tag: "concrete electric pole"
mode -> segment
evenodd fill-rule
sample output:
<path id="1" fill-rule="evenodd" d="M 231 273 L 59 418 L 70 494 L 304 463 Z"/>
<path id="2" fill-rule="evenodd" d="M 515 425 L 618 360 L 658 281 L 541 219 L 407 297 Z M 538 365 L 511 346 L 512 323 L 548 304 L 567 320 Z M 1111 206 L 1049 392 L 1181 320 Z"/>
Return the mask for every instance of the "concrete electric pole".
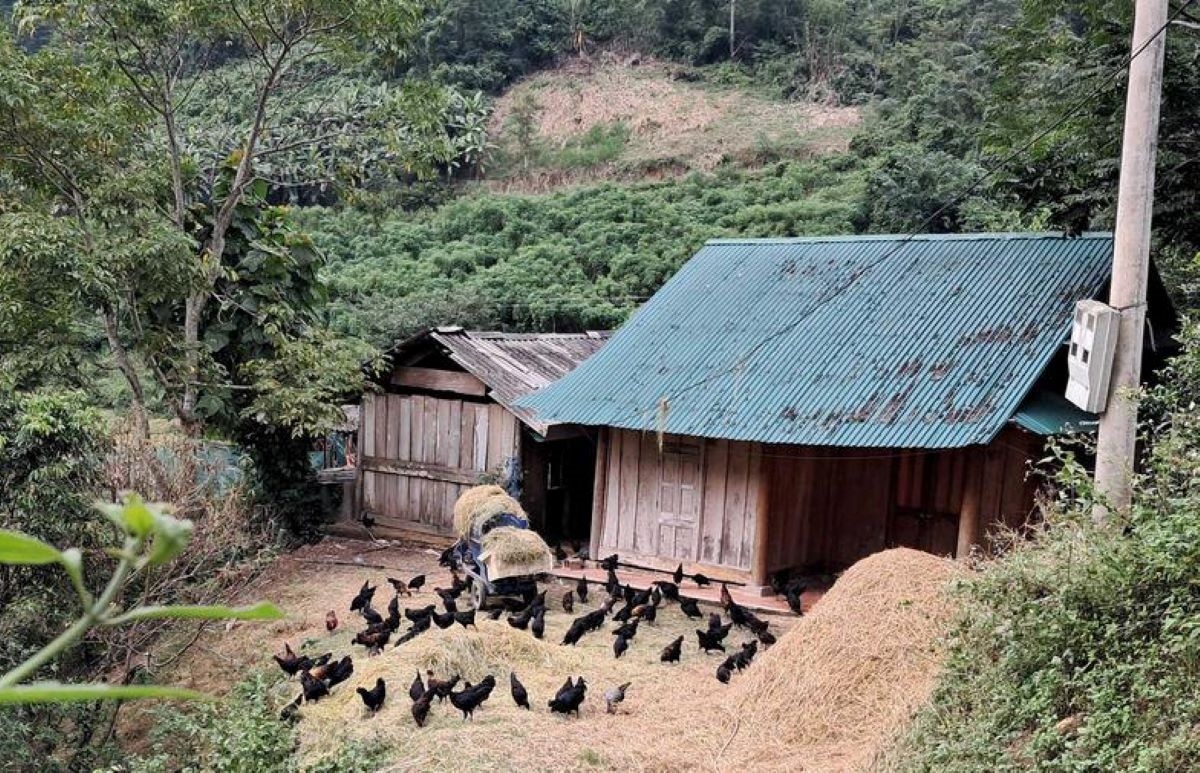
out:
<path id="1" fill-rule="evenodd" d="M 1098 494 L 1117 512 L 1128 510 L 1132 500 L 1131 479 L 1134 465 L 1137 423 L 1137 403 L 1128 395 L 1139 386 L 1145 322 L 1156 154 L 1168 7 L 1167 0 L 1136 0 L 1135 16 L 1127 90 L 1114 243 L 1114 256 L 1109 304 L 1120 312 L 1120 322 L 1106 411 L 1100 417 L 1095 479 Z M 1097 508 L 1096 516 L 1100 521 L 1108 518 L 1107 508 Z"/>

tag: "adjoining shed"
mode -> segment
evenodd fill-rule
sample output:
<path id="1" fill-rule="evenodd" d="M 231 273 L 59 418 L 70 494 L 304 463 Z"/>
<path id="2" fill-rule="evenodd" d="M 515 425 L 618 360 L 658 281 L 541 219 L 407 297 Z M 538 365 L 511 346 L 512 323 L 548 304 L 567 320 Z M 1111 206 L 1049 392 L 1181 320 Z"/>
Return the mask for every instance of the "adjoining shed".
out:
<path id="1" fill-rule="evenodd" d="M 392 368 L 382 380 L 380 393 L 363 396 L 359 476 L 361 515 L 386 530 L 436 537 L 452 536 L 452 506 L 463 489 L 484 482 L 497 482 L 519 498 L 539 530 L 551 537 L 587 539 L 595 449 L 593 441 L 576 429 L 538 419 L 531 411 L 515 406 L 516 400 L 560 378 L 604 345 L 608 333 L 556 334 L 521 334 L 467 331 L 456 327 L 442 327 L 417 334 L 390 349 Z"/>
<path id="2" fill-rule="evenodd" d="M 1094 425 L 1095 417 L 1077 410 L 1061 396 L 1066 382 L 1066 347 L 1075 302 L 1103 292 L 1113 252 L 1110 235 L 1090 233 L 1074 240 L 1047 234 L 981 234 L 908 238 L 885 236 L 710 241 L 617 332 L 607 346 L 569 375 L 517 403 L 543 420 L 600 427 L 590 551 L 595 555 L 616 551 L 633 562 L 668 569 L 682 561 L 713 576 L 763 585 L 776 569 L 834 571 L 887 546 L 910 546 L 941 554 L 964 554 L 996 524 L 1022 525 L 1035 509 L 1036 482 L 1026 475 L 1051 433 Z M 1168 341 L 1173 316 L 1165 293 L 1155 276 L 1147 341 Z"/>

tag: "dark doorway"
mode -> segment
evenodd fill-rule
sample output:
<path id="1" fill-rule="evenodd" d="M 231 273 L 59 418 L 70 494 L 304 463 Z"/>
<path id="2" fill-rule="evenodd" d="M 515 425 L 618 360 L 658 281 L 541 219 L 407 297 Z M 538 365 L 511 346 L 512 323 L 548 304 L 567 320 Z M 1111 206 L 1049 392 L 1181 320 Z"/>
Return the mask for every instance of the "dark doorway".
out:
<path id="1" fill-rule="evenodd" d="M 550 544 L 561 542 L 579 543 L 582 547 L 589 544 L 595 467 L 595 445 L 593 439 L 582 435 L 562 439 L 537 441 L 528 432 L 524 444 L 523 462 L 525 469 L 525 501 L 538 529 Z"/>

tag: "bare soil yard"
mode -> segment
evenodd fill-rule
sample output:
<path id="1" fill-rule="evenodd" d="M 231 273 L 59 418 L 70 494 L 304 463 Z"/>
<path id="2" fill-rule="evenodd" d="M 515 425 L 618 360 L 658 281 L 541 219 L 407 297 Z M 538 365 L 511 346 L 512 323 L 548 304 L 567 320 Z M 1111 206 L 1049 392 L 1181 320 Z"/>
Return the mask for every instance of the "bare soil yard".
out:
<path id="1" fill-rule="evenodd" d="M 955 565 L 914 551 L 889 551 L 855 576 L 839 602 L 838 586 L 806 617 L 770 616 L 772 630 L 781 640 L 726 686 L 714 677 L 722 657 L 698 652 L 694 628 L 675 604 L 665 604 L 655 624 L 643 624 L 622 659 L 612 655 L 611 621 L 573 647 L 559 644 L 571 618 L 559 605 L 568 585 L 552 580 L 548 586 L 545 640 L 481 617 L 477 630 L 434 628 L 411 642 L 372 658 L 350 641 L 363 622 L 348 611 L 348 603 L 366 578 L 380 585 L 374 605 L 383 609 L 392 593 L 384 578 L 428 574 L 427 586 L 406 607 L 435 603 L 434 585 L 448 586 L 448 573 L 436 567 L 436 552 L 412 549 L 378 549 L 368 543 L 330 539 L 282 557 L 243 592 L 246 599 L 270 598 L 290 613 L 276 624 L 216 628 L 203 634 L 173 672 L 158 677 L 218 693 L 256 668 L 278 675 L 276 693 L 280 707 L 300 692 L 298 683 L 281 674 L 269 657 L 287 642 L 306 653 L 352 654 L 356 673 L 328 697 L 302 708 L 299 734 L 302 755 L 315 760 L 353 739 L 390 746 L 390 770 L 723 770 L 752 760 L 754 770 L 858 770 L 871 763 L 927 692 L 940 661 L 934 640 L 947 614 L 940 593 Z M 416 728 L 406 693 L 415 673 L 431 667 L 440 678 L 456 673 L 475 683 L 490 672 L 498 687 L 470 722 L 448 703 L 434 705 L 427 727 Z M 549 713 L 546 702 L 567 678 L 583 676 L 590 686 L 580 719 Z M 378 716 L 368 716 L 354 688 L 373 685 L 377 675 L 387 680 L 388 699 Z M 509 671 L 514 669 L 529 691 L 533 711 L 516 708 L 508 691 Z M 618 714 L 605 714 L 603 691 L 623 682 L 633 683 Z M 659 663 L 659 652 L 679 634 L 685 637 L 681 663 Z M 324 629 L 325 612 L 334 608 L 343 623 L 332 635 Z M 576 604 L 575 616 L 595 608 L 604 592 L 597 587 L 586 605 Z M 725 642 L 731 651 L 751 635 L 734 629 Z M 127 736 L 141 732 L 131 710 L 124 723 Z"/>

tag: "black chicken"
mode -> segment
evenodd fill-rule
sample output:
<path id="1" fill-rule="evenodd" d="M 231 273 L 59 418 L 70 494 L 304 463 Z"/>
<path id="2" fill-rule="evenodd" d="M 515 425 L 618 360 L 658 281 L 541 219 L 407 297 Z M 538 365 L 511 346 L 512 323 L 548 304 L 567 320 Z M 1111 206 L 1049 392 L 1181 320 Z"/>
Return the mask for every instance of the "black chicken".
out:
<path id="1" fill-rule="evenodd" d="M 360 686 L 356 690 L 368 710 L 372 713 L 376 713 L 383 705 L 386 695 L 386 687 L 384 679 L 377 678 L 374 689 L 368 690 Z"/>
<path id="2" fill-rule="evenodd" d="M 472 608 L 471 610 L 455 612 L 454 617 L 455 621 L 465 628 L 469 626 L 471 627 L 475 627 L 475 622 L 476 610 Z"/>
<path id="3" fill-rule="evenodd" d="M 785 598 L 790 610 L 797 615 L 803 615 L 802 598 L 802 594 L 807 588 L 804 584 L 790 583 L 785 589 Z"/>
<path id="4" fill-rule="evenodd" d="M 634 607 L 633 603 L 626 603 L 613 617 L 614 621 L 623 622 L 628 621 L 632 615 Z"/>
<path id="5" fill-rule="evenodd" d="M 702 617 L 703 615 L 699 608 L 696 600 L 691 598 L 682 598 L 679 603 L 681 611 L 689 618 L 697 619 Z"/>
<path id="6" fill-rule="evenodd" d="M 699 648 L 706 653 L 714 650 L 724 652 L 725 648 L 721 641 L 723 637 L 719 637 L 710 632 L 697 629 L 696 632 Z"/>
<path id="7" fill-rule="evenodd" d="M 381 615 L 371 607 L 369 602 L 359 610 L 360 614 L 369 625 L 381 625 L 384 621 L 383 615 Z"/>
<path id="8" fill-rule="evenodd" d="M 733 664 L 739 672 L 750 665 L 757 652 L 758 643 L 757 640 L 742 644 L 740 651 L 733 656 Z"/>
<path id="9" fill-rule="evenodd" d="M 656 585 L 651 589 L 650 596 L 650 602 L 652 605 L 657 607 L 662 601 L 663 595 L 659 587 Z"/>
<path id="10" fill-rule="evenodd" d="M 535 638 L 541 640 L 543 637 L 545 629 L 544 610 L 542 608 L 533 619 L 530 628 L 532 633 Z"/>
<path id="11" fill-rule="evenodd" d="M 424 574 L 416 576 L 408 581 L 407 586 L 411 591 L 418 591 L 425 583 L 426 579 Z"/>
<path id="12" fill-rule="evenodd" d="M 567 684 L 547 703 L 552 712 L 568 715 L 572 712 L 579 716 L 579 707 L 585 698 L 587 686 L 582 676 L 576 683 L 571 684 L 569 679 Z"/>
<path id="13" fill-rule="evenodd" d="M 575 592 L 581 603 L 586 603 L 588 594 L 588 583 L 585 577 L 581 577 L 577 580 Z"/>
<path id="14" fill-rule="evenodd" d="M 350 611 L 357 611 L 367 605 L 373 598 L 376 588 L 369 585 L 369 581 L 364 583 L 357 594 L 352 601 L 350 607 Z"/>
<path id="15" fill-rule="evenodd" d="M 730 656 L 723 661 L 718 667 L 716 671 L 716 677 L 721 683 L 728 684 L 731 678 L 733 669 L 733 656 Z"/>
<path id="16" fill-rule="evenodd" d="M 684 640 L 684 636 L 680 635 L 663 649 L 660 658 L 660 662 L 676 663 L 680 660 L 682 644 Z"/>
<path id="17" fill-rule="evenodd" d="M 600 567 L 611 572 L 619 565 L 619 555 L 615 553 L 602 559 L 599 563 Z"/>
<path id="18" fill-rule="evenodd" d="M 422 696 L 427 692 L 419 671 L 417 671 L 413 681 L 410 686 L 408 693 L 410 698 L 413 702 L 420 700 Z"/>
<path id="19" fill-rule="evenodd" d="M 385 621 L 390 631 L 395 632 L 399 628 L 401 617 L 398 595 L 394 595 L 392 600 L 390 600 L 387 609 L 388 615 Z"/>
<path id="20" fill-rule="evenodd" d="M 315 678 L 307 671 L 300 672 L 300 680 L 305 702 L 314 702 L 329 694 L 329 687 L 323 680 Z"/>
<path id="21" fill-rule="evenodd" d="M 682 562 L 677 567 L 672 576 L 673 581 L 677 586 L 682 582 L 684 575 Z"/>
<path id="22" fill-rule="evenodd" d="M 574 608 L 574 593 L 571 591 L 567 591 L 562 598 L 562 609 L 568 614 L 573 614 Z"/>
<path id="23" fill-rule="evenodd" d="M 613 635 L 621 636 L 627 639 L 632 639 L 637 633 L 639 620 L 635 619 L 622 624 L 622 625 L 612 631 Z"/>
<path id="24" fill-rule="evenodd" d="M 523 684 L 519 681 L 515 672 L 510 672 L 510 682 L 511 694 L 516 705 L 531 711 L 527 691 Z"/>
<path id="25" fill-rule="evenodd" d="M 657 610 L 657 605 L 652 604 L 643 604 L 636 607 L 631 611 L 635 619 L 639 619 L 652 624 L 656 620 Z"/>
<path id="26" fill-rule="evenodd" d="M 615 638 L 613 646 L 614 657 L 618 659 L 628 650 L 628 639 L 618 634 Z"/>
<path id="27" fill-rule="evenodd" d="M 764 648 L 767 648 L 775 644 L 777 641 L 776 637 L 765 629 L 756 633 L 757 638 Z"/>
<path id="28" fill-rule="evenodd" d="M 576 645 L 583 635 L 587 632 L 588 628 L 584 618 L 576 618 L 565 633 L 562 643 L 564 645 Z"/>
<path id="29" fill-rule="evenodd" d="M 453 612 L 440 613 L 434 613 L 430 616 L 439 629 L 444 630 L 454 625 L 455 621 L 455 617 Z"/>
<path id="30" fill-rule="evenodd" d="M 403 614 L 405 618 L 414 623 L 431 616 L 436 608 L 433 604 L 417 609 L 405 609 Z"/>
<path id="31" fill-rule="evenodd" d="M 511 627 L 521 630 L 527 630 L 532 617 L 532 607 L 514 616 L 509 616 L 506 620 Z"/>
<path id="32" fill-rule="evenodd" d="M 678 584 L 672 582 L 662 581 L 658 581 L 656 584 L 664 598 L 670 601 L 680 601 L 679 588 Z"/>
<path id="33" fill-rule="evenodd" d="M 463 713 L 464 720 L 473 718 L 473 712 L 488 698 L 495 683 L 495 678 L 489 675 L 480 684 L 472 686 L 466 686 L 460 692 L 450 692 L 449 697 L 452 704 Z"/>
<path id="34" fill-rule="evenodd" d="M 698 587 L 705 587 L 711 584 L 711 580 L 705 574 L 697 573 L 691 576 L 693 581 Z"/>
<path id="35" fill-rule="evenodd" d="M 347 655 L 339 661 L 332 663 L 326 675 L 325 680 L 330 688 L 349 679 L 353 672 L 354 668 L 352 658 Z"/>

